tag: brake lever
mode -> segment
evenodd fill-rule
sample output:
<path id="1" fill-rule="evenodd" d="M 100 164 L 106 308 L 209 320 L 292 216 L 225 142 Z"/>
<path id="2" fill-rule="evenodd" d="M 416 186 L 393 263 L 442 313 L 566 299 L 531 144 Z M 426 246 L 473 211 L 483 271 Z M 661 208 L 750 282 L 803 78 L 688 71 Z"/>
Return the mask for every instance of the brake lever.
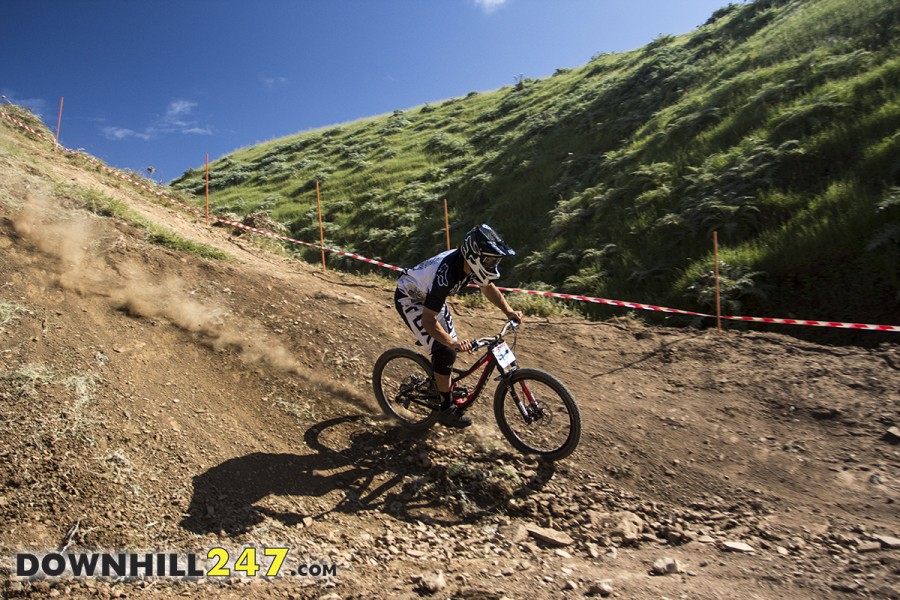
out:
<path id="1" fill-rule="evenodd" d="M 470 353 L 474 353 L 478 349 L 488 346 L 495 338 L 479 338 L 471 341 L 471 348 Z"/>
<path id="2" fill-rule="evenodd" d="M 521 322 L 511 319 L 504 325 L 504 326 L 500 333 L 500 337 L 505 336 L 507 332 L 511 330 L 515 331 L 519 326 Z"/>

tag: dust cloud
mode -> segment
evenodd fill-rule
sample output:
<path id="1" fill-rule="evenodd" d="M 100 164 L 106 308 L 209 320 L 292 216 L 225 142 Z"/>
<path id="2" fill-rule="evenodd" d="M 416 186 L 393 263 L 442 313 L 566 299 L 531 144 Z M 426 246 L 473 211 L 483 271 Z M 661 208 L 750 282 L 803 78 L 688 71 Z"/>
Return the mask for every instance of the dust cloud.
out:
<path id="1" fill-rule="evenodd" d="M 222 308 L 205 304 L 191 297 L 181 280 L 175 277 L 160 279 L 132 260 L 109 264 L 104 258 L 103 240 L 89 215 L 68 211 L 64 213 L 47 198 L 30 194 L 23 209 L 12 218 L 13 229 L 19 237 L 53 260 L 45 265 L 62 289 L 84 296 L 93 295 L 107 298 L 112 307 L 135 317 L 163 319 L 183 330 L 195 334 L 201 342 L 216 350 L 235 351 L 246 364 L 265 367 L 299 376 L 315 386 L 354 404 L 370 410 L 364 397 L 355 389 L 327 379 L 304 365 L 284 346 L 270 339 L 268 333 L 256 322 L 230 315 Z"/>

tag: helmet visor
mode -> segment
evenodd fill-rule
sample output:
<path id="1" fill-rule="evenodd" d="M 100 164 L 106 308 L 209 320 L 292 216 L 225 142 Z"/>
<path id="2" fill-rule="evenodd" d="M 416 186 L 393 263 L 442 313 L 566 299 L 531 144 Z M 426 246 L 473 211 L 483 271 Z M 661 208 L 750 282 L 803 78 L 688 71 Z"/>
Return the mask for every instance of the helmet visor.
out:
<path id="1" fill-rule="evenodd" d="M 490 255 L 486 255 L 482 257 L 481 262 L 485 268 L 492 271 L 496 269 L 502 257 L 498 256 Z"/>

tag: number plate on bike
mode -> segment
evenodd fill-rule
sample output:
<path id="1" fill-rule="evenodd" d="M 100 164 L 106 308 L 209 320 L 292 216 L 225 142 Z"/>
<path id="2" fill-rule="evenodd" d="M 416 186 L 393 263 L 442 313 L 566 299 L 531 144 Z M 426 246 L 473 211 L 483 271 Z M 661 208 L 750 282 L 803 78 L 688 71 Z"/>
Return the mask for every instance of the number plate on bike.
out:
<path id="1" fill-rule="evenodd" d="M 516 359 L 513 353 L 506 343 L 507 342 L 503 342 L 493 348 L 492 352 L 501 368 L 506 368 L 513 364 L 516 360 Z"/>

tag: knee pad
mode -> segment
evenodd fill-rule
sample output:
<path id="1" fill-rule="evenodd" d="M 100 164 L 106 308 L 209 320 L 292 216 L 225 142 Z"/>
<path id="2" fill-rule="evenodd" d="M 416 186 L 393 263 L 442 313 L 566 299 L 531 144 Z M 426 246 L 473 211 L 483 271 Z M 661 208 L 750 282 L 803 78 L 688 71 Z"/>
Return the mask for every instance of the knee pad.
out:
<path id="1" fill-rule="evenodd" d="M 450 375 L 452 372 L 452 367 L 456 359 L 457 352 L 446 346 L 436 344 L 432 356 L 432 363 L 434 371 L 438 374 L 443 375 Z"/>

